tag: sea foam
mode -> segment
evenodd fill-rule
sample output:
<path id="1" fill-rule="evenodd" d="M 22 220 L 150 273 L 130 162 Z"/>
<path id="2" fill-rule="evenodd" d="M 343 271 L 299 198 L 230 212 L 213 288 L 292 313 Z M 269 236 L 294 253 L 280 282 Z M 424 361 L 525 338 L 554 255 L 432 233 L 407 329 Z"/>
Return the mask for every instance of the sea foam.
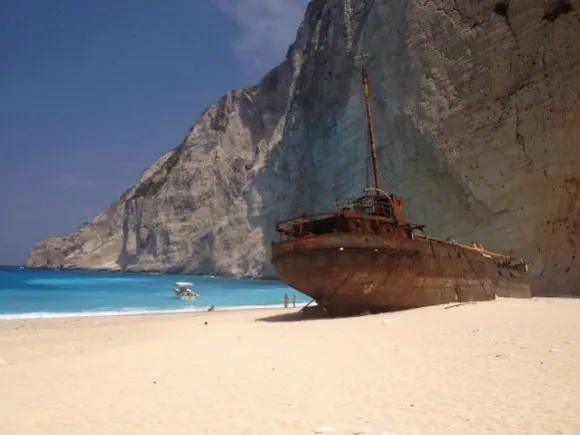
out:
<path id="1" fill-rule="evenodd" d="M 0 314 L 0 320 L 23 320 L 28 319 L 57 318 L 101 317 L 114 316 L 122 316 L 143 315 L 164 314 L 193 313 L 206 312 L 211 307 L 202 307 L 162 310 L 139 308 L 127 308 L 119 310 L 114 310 L 70 312 L 37 312 L 6 314 Z M 271 309 L 284 308 L 283 304 L 277 304 L 275 305 L 261 305 L 231 306 L 215 307 L 213 311 L 227 311 Z M 306 303 L 297 303 L 295 308 L 301 308 L 307 305 Z M 310 306 L 316 305 L 313 302 Z"/>

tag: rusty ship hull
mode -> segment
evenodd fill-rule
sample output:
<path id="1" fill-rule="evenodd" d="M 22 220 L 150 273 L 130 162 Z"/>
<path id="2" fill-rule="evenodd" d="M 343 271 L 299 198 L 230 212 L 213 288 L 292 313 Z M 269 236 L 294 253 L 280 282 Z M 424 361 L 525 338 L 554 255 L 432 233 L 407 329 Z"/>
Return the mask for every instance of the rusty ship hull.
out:
<path id="1" fill-rule="evenodd" d="M 483 251 L 454 243 L 420 236 L 405 240 L 397 237 L 381 238 L 349 234 L 325 234 L 284 241 L 272 244 L 272 262 L 279 277 L 290 286 L 314 299 L 318 305 L 330 313 L 338 315 L 349 315 L 407 309 L 454 302 L 482 301 L 494 299 L 496 295 L 506 297 L 530 297 L 530 287 L 525 278 L 525 272 L 509 267 L 501 267 Z"/>

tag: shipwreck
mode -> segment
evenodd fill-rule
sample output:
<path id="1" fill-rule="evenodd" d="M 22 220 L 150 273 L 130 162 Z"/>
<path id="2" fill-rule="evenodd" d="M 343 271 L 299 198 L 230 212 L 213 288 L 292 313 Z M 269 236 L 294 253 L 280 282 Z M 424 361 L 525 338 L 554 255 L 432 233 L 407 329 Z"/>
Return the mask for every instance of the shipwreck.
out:
<path id="1" fill-rule="evenodd" d="M 515 261 L 510 255 L 490 252 L 474 241 L 471 246 L 430 237 L 424 233 L 424 225 L 411 224 L 406 220 L 404 198 L 380 189 L 375 141 L 369 96 L 369 80 L 366 68 L 362 68 L 362 82 L 365 112 L 373 174 L 374 186 L 367 185 L 361 196 L 353 200 L 336 200 L 334 209 L 285 219 L 275 224 L 279 239 L 271 244 L 272 263 L 280 279 L 295 289 L 312 298 L 329 315 L 350 315 L 416 308 L 424 306 L 457 302 L 485 301 L 497 297 L 531 297 L 531 292 L 527 277 L 528 265 L 522 260 Z"/>

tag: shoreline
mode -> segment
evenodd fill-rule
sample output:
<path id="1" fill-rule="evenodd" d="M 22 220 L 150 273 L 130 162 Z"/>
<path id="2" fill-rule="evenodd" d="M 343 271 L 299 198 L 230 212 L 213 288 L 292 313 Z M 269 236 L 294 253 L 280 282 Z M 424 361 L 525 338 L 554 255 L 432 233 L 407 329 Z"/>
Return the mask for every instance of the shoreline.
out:
<path id="1" fill-rule="evenodd" d="M 49 330 L 53 328 L 60 329 L 75 328 L 88 326 L 116 327 L 122 325 L 168 323 L 179 323 L 193 321 L 200 318 L 229 320 L 237 318 L 254 318 L 258 319 L 281 316 L 291 318 L 301 310 L 297 307 L 293 308 L 255 308 L 249 309 L 213 311 L 188 311 L 166 312 L 156 312 L 122 315 L 104 315 L 57 317 L 37 317 L 4 319 L 0 318 L 0 332 L 14 330 Z M 2 355 L 0 351 L 0 361 Z"/>
<path id="2" fill-rule="evenodd" d="M 299 310 L 309 303 L 297 303 L 295 307 L 291 306 L 284 308 L 283 304 L 263 305 L 229 306 L 219 307 L 217 305 L 213 311 L 208 311 L 209 307 L 202 307 L 178 309 L 157 309 L 147 310 L 141 309 L 129 310 L 94 311 L 68 312 L 40 312 L 18 313 L 10 313 L 0 314 L 0 323 L 12 321 L 52 319 L 102 318 L 165 315 L 180 315 L 202 313 L 219 313 L 242 312 L 252 311 Z M 310 306 L 316 305 L 314 301 Z"/>
<path id="3" fill-rule="evenodd" d="M 282 304 L 260 305 L 226 306 L 216 306 L 214 310 L 208 312 L 209 306 L 177 309 L 127 309 L 99 311 L 59 312 L 37 312 L 15 313 L 0 313 L 0 323 L 16 321 L 37 320 L 99 318 L 166 316 L 185 315 L 204 313 L 227 313 L 267 311 L 272 312 L 277 311 L 286 312 L 299 311 L 306 306 L 313 307 L 317 305 L 315 301 L 296 303 L 295 307 L 290 304 L 286 309 Z M 580 300 L 580 298 L 573 296 L 534 296 L 528 299 L 535 301 L 550 300 Z M 337 317 L 336 319 L 356 317 L 362 317 L 370 315 L 388 315 L 398 313 L 410 312 L 427 308 L 429 306 L 411 309 L 356 316 Z M 476 302 L 466 302 L 464 303 L 454 303 L 434 305 L 430 307 L 453 308 L 451 307 L 471 304 Z M 480 301 L 480 303 L 504 300 L 509 300 L 513 298 L 496 297 L 496 299 L 489 301 Z"/>

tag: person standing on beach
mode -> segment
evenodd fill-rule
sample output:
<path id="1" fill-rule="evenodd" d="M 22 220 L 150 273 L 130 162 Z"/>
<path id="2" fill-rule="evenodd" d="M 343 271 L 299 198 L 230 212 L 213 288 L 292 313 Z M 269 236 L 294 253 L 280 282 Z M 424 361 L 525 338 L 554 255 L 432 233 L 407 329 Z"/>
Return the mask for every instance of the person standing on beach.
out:
<path id="1" fill-rule="evenodd" d="M 296 296 L 294 293 L 292 301 L 294 309 L 296 306 Z"/>
<path id="2" fill-rule="evenodd" d="M 285 294 L 284 297 L 284 308 L 288 308 L 289 302 L 289 298 L 287 294 Z"/>

